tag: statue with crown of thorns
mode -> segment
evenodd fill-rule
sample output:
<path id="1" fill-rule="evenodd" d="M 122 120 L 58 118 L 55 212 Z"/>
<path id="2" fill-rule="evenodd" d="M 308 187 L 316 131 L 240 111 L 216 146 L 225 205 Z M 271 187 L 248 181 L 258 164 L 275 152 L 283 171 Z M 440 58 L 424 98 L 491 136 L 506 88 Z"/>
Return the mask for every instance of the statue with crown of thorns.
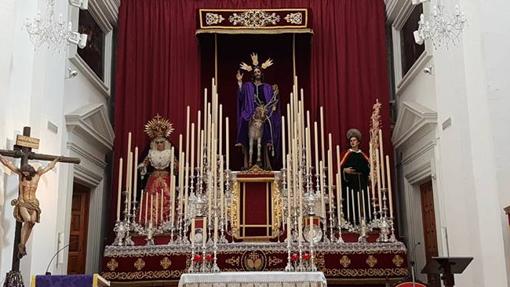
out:
<path id="1" fill-rule="evenodd" d="M 278 148 L 280 144 L 281 124 L 281 113 L 279 107 L 279 93 L 278 86 L 264 83 L 263 74 L 263 70 L 273 65 L 273 60 L 269 58 L 259 66 L 257 53 L 252 53 L 251 56 L 252 65 L 241 62 L 239 71 L 237 71 L 236 78 L 238 82 L 237 111 L 237 138 L 236 145 L 242 148 L 244 156 L 244 169 L 251 169 L 254 167 L 259 167 L 267 170 L 271 170 L 271 161 L 280 159 L 280 149 Z M 252 76 L 251 81 L 243 83 L 243 74 L 241 70 L 249 72 Z"/>

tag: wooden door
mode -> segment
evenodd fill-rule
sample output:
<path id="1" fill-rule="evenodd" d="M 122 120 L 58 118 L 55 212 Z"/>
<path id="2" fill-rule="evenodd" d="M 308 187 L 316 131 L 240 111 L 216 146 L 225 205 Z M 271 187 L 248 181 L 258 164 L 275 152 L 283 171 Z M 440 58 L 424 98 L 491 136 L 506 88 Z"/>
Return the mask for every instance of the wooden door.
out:
<path id="1" fill-rule="evenodd" d="M 90 189 L 75 182 L 73 185 L 72 209 L 69 246 L 68 263 L 68 274 L 85 274 L 87 243 L 89 208 Z"/>
<path id="2" fill-rule="evenodd" d="M 430 258 L 438 255 L 437 233 L 435 216 L 434 201 L 432 185 L 432 181 L 430 180 L 420 185 L 421 201 L 422 217 L 426 259 L 429 263 Z M 440 279 L 438 275 L 428 275 L 428 285 L 431 287 L 440 287 Z"/>

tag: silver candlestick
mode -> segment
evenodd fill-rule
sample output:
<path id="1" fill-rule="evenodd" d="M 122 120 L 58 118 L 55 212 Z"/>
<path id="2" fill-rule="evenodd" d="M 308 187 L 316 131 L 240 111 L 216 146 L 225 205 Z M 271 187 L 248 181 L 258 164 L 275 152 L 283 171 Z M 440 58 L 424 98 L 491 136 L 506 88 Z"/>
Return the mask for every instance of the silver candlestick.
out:
<path id="1" fill-rule="evenodd" d="M 126 231 L 124 224 L 124 223 L 125 222 L 117 220 L 119 221 L 116 221 L 113 231 L 115 232 L 116 236 L 115 241 L 114 239 L 113 245 L 118 246 L 123 246 L 124 244 L 124 239 Z"/>
<path id="2" fill-rule="evenodd" d="M 364 217 L 362 217 L 361 220 L 359 227 L 359 232 L 358 243 L 366 243 L 367 241 L 367 226 L 366 221 Z"/>
<path id="3" fill-rule="evenodd" d="M 379 226 L 380 232 L 377 242 L 389 242 L 389 237 L 388 237 L 390 233 L 390 227 L 388 221 L 386 217 L 382 217 L 384 218 L 381 218 Z"/>
<path id="4" fill-rule="evenodd" d="M 156 230 L 156 229 L 153 225 L 152 219 L 148 225 L 146 229 L 146 246 L 153 246 L 154 244 L 154 237 Z"/>
<path id="5" fill-rule="evenodd" d="M 309 237 L 312 239 L 309 241 L 310 253 L 310 263 L 308 269 L 308 271 L 312 272 L 316 272 L 317 270 L 314 259 L 314 246 L 315 232 L 312 224 L 310 227 L 309 233 L 310 231 Z"/>

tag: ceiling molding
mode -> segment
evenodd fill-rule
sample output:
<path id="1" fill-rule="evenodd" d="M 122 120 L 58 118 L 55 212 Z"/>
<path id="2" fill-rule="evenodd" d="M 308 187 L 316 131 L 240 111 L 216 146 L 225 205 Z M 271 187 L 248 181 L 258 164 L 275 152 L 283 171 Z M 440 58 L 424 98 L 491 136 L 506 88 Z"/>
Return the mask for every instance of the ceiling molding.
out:
<path id="1" fill-rule="evenodd" d="M 114 132 L 109 120 L 107 110 L 105 104 L 90 104 L 76 110 L 65 116 L 67 126 L 70 132 L 75 134 L 81 137 L 95 146 L 99 146 L 105 154 L 113 149 L 114 136 Z"/>
<path id="2" fill-rule="evenodd" d="M 401 104 L 399 111 L 395 128 L 392 137 L 392 141 L 396 149 L 400 147 L 412 138 L 420 137 L 434 128 L 437 124 L 437 113 L 417 103 L 404 101 Z"/>

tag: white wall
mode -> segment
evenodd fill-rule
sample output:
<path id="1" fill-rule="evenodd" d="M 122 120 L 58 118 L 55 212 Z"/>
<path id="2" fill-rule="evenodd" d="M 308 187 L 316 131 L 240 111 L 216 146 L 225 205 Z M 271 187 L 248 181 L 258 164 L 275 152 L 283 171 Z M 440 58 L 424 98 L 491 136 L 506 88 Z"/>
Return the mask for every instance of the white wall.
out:
<path id="1" fill-rule="evenodd" d="M 510 204 L 510 134 L 507 129 L 510 115 L 507 110 L 510 105 L 510 82 L 508 78 L 510 69 L 510 2 L 501 0 L 463 0 L 461 4 L 468 20 L 460 44 L 446 49 L 430 49 L 432 43 L 426 43 L 428 51 L 432 57 L 433 81 L 423 76 L 414 77 L 404 90 L 399 91 L 399 106 L 405 101 L 417 102 L 437 112 L 438 123 L 435 132 L 426 136 L 436 145 L 430 157 L 434 168 L 430 171 L 433 181 L 439 249 L 442 256 L 471 256 L 475 258 L 463 275 L 455 277 L 458 286 L 510 286 L 510 230 L 502 208 Z M 396 151 L 405 154 L 420 147 L 420 141 L 416 141 L 402 146 Z M 411 172 L 418 165 L 428 160 L 416 158 L 414 162 L 402 166 L 403 174 Z M 404 2 L 397 0 L 388 2 L 388 7 L 406 6 Z M 414 204 L 407 201 L 407 211 L 415 208 Z M 442 125 L 448 119 L 452 124 L 444 129 Z M 446 8 L 453 12 L 453 7 L 450 2 Z M 435 99 L 435 105 L 431 105 L 431 94 Z M 389 9 L 388 15 L 400 9 Z M 407 184 L 406 191 L 414 189 Z M 408 233 L 414 233 L 408 224 Z M 447 230 L 448 242 L 444 231 Z M 405 178 L 398 179 L 405 182 Z"/>
<path id="2" fill-rule="evenodd" d="M 21 133 L 23 126 L 32 126 L 32 136 L 39 138 L 41 143 L 37 152 L 41 153 L 70 156 L 77 156 L 69 147 L 69 143 L 77 143 L 76 136 L 67 128 L 65 115 L 71 114 L 80 108 L 92 104 L 103 105 L 107 109 L 109 94 L 92 84 L 90 78 L 81 73 L 76 78 L 66 79 L 67 67 L 76 68 L 67 58 L 74 56 L 75 50 L 56 52 L 49 52 L 45 47 L 35 50 L 23 25 L 27 19 L 35 16 L 38 10 L 44 11 L 47 3 L 45 0 L 37 1 L 25 1 L 3 0 L 0 4 L 0 69 L 0 149 L 12 149 L 16 135 Z M 70 164 L 58 164 L 56 169 L 48 173 L 42 178 L 37 192 L 42 211 L 40 223 L 35 226 L 27 245 L 29 254 L 21 260 L 21 270 L 27 287 L 32 274 L 43 274 L 50 259 L 58 248 L 68 242 L 73 178 L 78 176 Z M 7 174 L 0 168 L 0 283 L 3 283 L 5 274 L 11 269 L 11 265 L 15 223 L 12 214 L 11 200 L 17 197 L 17 176 Z M 92 169 L 96 175 L 94 184 L 89 184 L 93 188 L 91 213 L 102 215 L 104 207 L 100 204 L 108 190 L 105 183 L 108 174 L 105 170 L 104 155 L 109 149 L 103 145 L 87 145 L 87 151 L 99 157 L 103 162 L 95 161 L 95 169 L 89 167 L 85 172 Z M 97 272 L 99 268 L 101 241 L 102 235 L 94 226 L 103 216 L 95 217 L 89 229 L 89 251 L 87 261 L 87 272 Z M 73 12 L 70 18 L 74 23 L 73 27 L 76 29 L 77 17 L 77 8 L 68 7 L 67 1 L 56 1 L 56 15 L 62 14 L 65 20 L 69 11 Z M 67 269 L 67 249 L 62 260 L 56 260 L 49 269 L 55 273 L 65 273 Z M 110 128 L 107 117 L 102 117 L 106 119 L 104 124 Z M 111 40 L 107 48 L 111 49 Z M 111 50 L 106 56 L 111 57 Z M 111 140 L 114 135 L 109 133 Z M 59 238 L 65 241 L 59 243 Z"/>

